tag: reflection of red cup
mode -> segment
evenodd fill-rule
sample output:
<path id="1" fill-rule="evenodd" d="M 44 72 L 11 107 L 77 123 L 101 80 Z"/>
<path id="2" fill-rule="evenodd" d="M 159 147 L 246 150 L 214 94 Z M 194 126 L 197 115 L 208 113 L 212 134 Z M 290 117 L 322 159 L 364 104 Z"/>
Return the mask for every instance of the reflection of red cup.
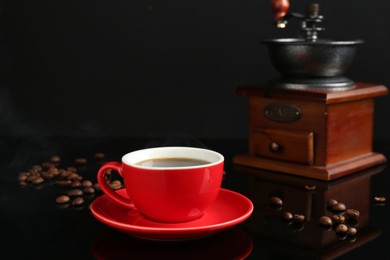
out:
<path id="1" fill-rule="evenodd" d="M 92 248 L 92 253 L 95 258 L 100 260 L 117 259 L 168 259 L 172 260 L 179 259 L 200 259 L 204 260 L 211 259 L 246 259 L 251 253 L 253 249 L 253 243 L 251 237 L 239 228 L 236 227 L 211 236 L 199 239 L 172 241 L 159 241 L 138 239 L 119 232 L 109 231 L 105 233 L 94 241 Z"/>
<path id="2" fill-rule="evenodd" d="M 116 162 L 111 162 L 107 163 L 100 168 L 98 172 L 98 182 L 105 194 L 111 198 L 117 203 L 131 209 L 136 209 L 148 218 L 160 222 L 183 222 L 193 220 L 200 217 L 205 211 L 215 200 L 219 192 L 222 180 L 224 160 L 223 156 L 216 152 L 210 150 L 190 147 L 161 147 L 157 148 L 151 148 L 128 153 L 122 157 L 122 163 Z M 109 188 L 105 179 L 105 173 L 110 169 L 116 171 L 123 177 L 127 193 L 131 200 L 130 200 L 119 195 Z M 140 162 L 172 158 L 180 160 L 187 159 L 203 161 L 203 164 L 190 166 L 169 166 L 157 167 L 139 164 Z"/>

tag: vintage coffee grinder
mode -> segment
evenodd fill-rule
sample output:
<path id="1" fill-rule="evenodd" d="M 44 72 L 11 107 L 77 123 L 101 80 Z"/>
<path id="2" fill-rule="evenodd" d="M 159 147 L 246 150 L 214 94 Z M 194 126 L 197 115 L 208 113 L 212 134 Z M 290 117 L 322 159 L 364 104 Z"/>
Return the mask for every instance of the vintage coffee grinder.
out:
<path id="1" fill-rule="evenodd" d="M 320 25 L 324 18 L 319 13 L 319 4 L 310 4 L 305 15 L 288 12 L 289 0 L 271 0 L 277 27 L 284 28 L 290 18 L 301 20 L 300 36 L 297 38 L 265 40 L 264 42 L 268 47 L 272 63 L 282 76 L 262 86 L 246 86 L 237 88 L 237 94 L 249 98 L 249 153 L 235 156 L 234 163 L 241 165 L 323 180 L 332 180 L 384 162 L 386 158 L 381 154 L 372 151 L 374 102 L 375 97 L 387 95 L 387 88 L 383 85 L 354 82 L 343 75 L 351 62 L 361 40 L 347 41 L 322 40 L 318 35 L 324 29 Z"/>

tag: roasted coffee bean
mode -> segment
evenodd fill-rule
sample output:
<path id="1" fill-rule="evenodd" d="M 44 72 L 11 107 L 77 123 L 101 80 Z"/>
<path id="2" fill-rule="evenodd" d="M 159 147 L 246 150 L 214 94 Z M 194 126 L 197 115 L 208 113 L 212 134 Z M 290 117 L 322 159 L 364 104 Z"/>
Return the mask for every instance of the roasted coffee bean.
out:
<path id="1" fill-rule="evenodd" d="M 54 175 L 48 172 L 42 172 L 41 175 L 44 179 L 51 179 L 55 176 Z"/>
<path id="2" fill-rule="evenodd" d="M 347 217 L 356 219 L 359 218 L 360 214 L 360 212 L 358 210 L 354 209 L 347 209 L 345 213 L 347 216 Z"/>
<path id="3" fill-rule="evenodd" d="M 68 196 L 73 197 L 81 196 L 83 195 L 83 191 L 79 189 L 71 189 L 73 190 L 69 190 L 67 193 Z"/>
<path id="4" fill-rule="evenodd" d="M 283 215 L 283 219 L 287 221 L 291 221 L 293 218 L 293 214 L 290 212 L 284 212 Z"/>
<path id="5" fill-rule="evenodd" d="M 50 160 L 51 160 L 51 162 L 55 163 L 59 163 L 61 160 L 62 159 L 58 156 L 52 156 Z"/>
<path id="6" fill-rule="evenodd" d="M 20 181 L 22 182 L 19 182 L 19 186 L 21 187 L 25 187 L 27 184 L 28 183 L 24 181 Z"/>
<path id="7" fill-rule="evenodd" d="M 334 205 L 338 204 L 338 201 L 334 199 L 330 199 L 327 203 L 327 204 L 329 207 L 333 207 Z"/>
<path id="8" fill-rule="evenodd" d="M 110 182 L 112 177 L 112 170 L 110 169 L 106 171 L 105 174 L 105 180 L 108 182 Z"/>
<path id="9" fill-rule="evenodd" d="M 55 167 L 55 165 L 51 162 L 43 162 L 42 165 L 42 167 L 47 168 Z"/>
<path id="10" fill-rule="evenodd" d="M 386 197 L 380 196 L 375 196 L 374 199 L 375 202 L 378 203 L 385 203 L 386 201 Z"/>
<path id="11" fill-rule="evenodd" d="M 26 180 L 28 176 L 29 175 L 23 174 L 24 175 L 20 174 L 18 177 L 18 180 L 19 182 L 26 181 Z"/>
<path id="12" fill-rule="evenodd" d="M 336 203 L 338 204 L 333 205 L 332 208 L 333 211 L 341 212 L 346 210 L 346 208 L 345 204 L 341 203 Z"/>
<path id="13" fill-rule="evenodd" d="M 283 205 L 283 202 L 281 198 L 274 196 L 272 197 L 271 197 L 269 201 L 271 205 L 271 206 L 280 207 Z"/>
<path id="14" fill-rule="evenodd" d="M 293 219 L 295 222 L 303 222 L 305 220 L 305 216 L 301 214 L 294 214 Z"/>
<path id="15" fill-rule="evenodd" d="M 59 172 L 58 168 L 54 167 L 50 167 L 47 171 L 49 173 L 53 175 L 53 176 L 57 176 L 59 173 Z"/>
<path id="16" fill-rule="evenodd" d="M 32 170 L 37 172 L 42 171 L 42 167 L 39 165 L 33 165 L 31 169 Z"/>
<path id="17" fill-rule="evenodd" d="M 82 180 L 82 176 L 78 175 L 80 174 L 74 173 L 70 173 L 72 174 L 68 175 L 67 179 L 70 180 L 76 180 L 80 181 Z"/>
<path id="18" fill-rule="evenodd" d="M 87 160 L 86 158 L 76 158 L 75 161 L 75 163 L 80 164 L 84 164 L 88 161 Z"/>
<path id="19" fill-rule="evenodd" d="M 346 230 L 347 235 L 351 236 L 355 236 L 357 233 L 357 229 L 354 227 L 349 227 L 347 231 Z"/>
<path id="20" fill-rule="evenodd" d="M 36 185 L 40 184 L 44 182 L 44 179 L 41 177 L 39 176 L 34 179 L 32 181 L 33 184 Z"/>
<path id="21" fill-rule="evenodd" d="M 73 183 L 70 184 L 71 187 L 76 188 L 81 187 L 81 182 L 79 180 L 75 180 L 71 182 Z"/>
<path id="22" fill-rule="evenodd" d="M 114 190 L 120 189 L 122 186 L 121 182 L 119 180 L 116 180 L 112 181 L 110 184 L 109 182 L 109 187 Z"/>
<path id="23" fill-rule="evenodd" d="M 314 191 L 316 188 L 316 186 L 314 185 L 306 185 L 304 186 L 305 190 L 310 191 Z"/>
<path id="24" fill-rule="evenodd" d="M 92 182 L 88 180 L 84 180 L 82 183 L 82 186 L 85 187 L 92 187 L 93 185 L 93 183 Z"/>
<path id="25" fill-rule="evenodd" d="M 86 187 L 83 189 L 84 193 L 89 194 L 94 194 L 95 193 L 95 189 L 92 187 Z"/>
<path id="26" fill-rule="evenodd" d="M 82 197 L 78 197 L 74 199 L 73 199 L 71 203 L 72 205 L 77 206 L 84 204 L 84 199 Z"/>
<path id="27" fill-rule="evenodd" d="M 345 223 L 346 218 L 342 215 L 334 215 L 333 214 L 332 219 L 335 224 L 341 224 Z"/>
<path id="28" fill-rule="evenodd" d="M 105 154 L 103 153 L 95 153 L 94 156 L 96 159 L 100 160 L 104 158 L 105 156 Z"/>
<path id="29" fill-rule="evenodd" d="M 339 224 L 335 229 L 336 233 L 345 233 L 349 230 L 348 229 L 347 225 L 343 224 Z"/>
<path id="30" fill-rule="evenodd" d="M 71 172 L 76 172 L 77 170 L 77 168 L 73 167 L 67 167 L 67 170 Z"/>
<path id="31" fill-rule="evenodd" d="M 40 176 L 33 174 L 35 175 L 31 175 L 27 177 L 25 181 L 30 182 L 31 182 L 38 177 Z"/>
<path id="32" fill-rule="evenodd" d="M 97 183 L 96 182 L 93 186 L 93 188 L 97 191 L 101 191 L 100 185 Z"/>
<path id="33" fill-rule="evenodd" d="M 20 172 L 18 176 L 28 176 L 32 174 L 29 172 Z"/>
<path id="34" fill-rule="evenodd" d="M 62 196 L 58 196 L 56 199 L 56 203 L 60 204 L 67 203 L 70 201 L 70 197 L 66 195 L 60 195 Z"/>
<path id="35" fill-rule="evenodd" d="M 333 225 L 333 222 L 331 218 L 327 216 L 322 216 L 319 220 L 320 225 L 327 227 L 329 227 Z"/>
<path id="36" fill-rule="evenodd" d="M 61 178 L 65 178 L 69 176 L 72 172 L 62 169 L 60 169 L 59 172 L 59 177 Z"/>
<path id="37" fill-rule="evenodd" d="M 55 181 L 54 183 L 60 186 L 69 186 L 73 183 L 72 182 L 71 180 L 58 180 L 60 181 Z"/>

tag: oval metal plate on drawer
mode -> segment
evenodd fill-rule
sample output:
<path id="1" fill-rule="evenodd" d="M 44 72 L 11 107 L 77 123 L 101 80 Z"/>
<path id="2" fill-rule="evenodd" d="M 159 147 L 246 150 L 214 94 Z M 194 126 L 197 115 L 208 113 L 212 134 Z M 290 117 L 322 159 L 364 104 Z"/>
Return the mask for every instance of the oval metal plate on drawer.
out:
<path id="1" fill-rule="evenodd" d="M 264 108 L 263 112 L 264 116 L 270 119 L 271 120 L 279 122 L 290 122 L 299 120 L 301 117 L 302 113 L 300 108 L 296 106 L 289 104 L 276 103 L 268 105 Z"/>

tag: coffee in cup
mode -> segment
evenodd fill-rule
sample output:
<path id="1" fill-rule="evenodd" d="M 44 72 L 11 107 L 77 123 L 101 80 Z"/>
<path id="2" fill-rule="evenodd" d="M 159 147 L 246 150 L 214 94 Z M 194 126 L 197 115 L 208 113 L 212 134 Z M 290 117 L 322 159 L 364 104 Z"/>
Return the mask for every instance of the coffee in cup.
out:
<path id="1" fill-rule="evenodd" d="M 122 157 L 122 162 L 108 162 L 101 167 L 98 172 L 98 182 L 104 193 L 110 197 L 114 202 L 133 210 L 137 210 L 147 218 L 154 221 L 167 223 L 184 222 L 196 219 L 202 216 L 206 210 L 215 200 L 220 190 L 222 179 L 224 163 L 224 157 L 219 153 L 206 149 L 190 147 L 157 147 L 130 152 Z M 105 175 L 108 169 L 116 171 L 123 177 L 127 193 L 130 199 L 124 198 L 109 188 L 105 179 Z"/>

